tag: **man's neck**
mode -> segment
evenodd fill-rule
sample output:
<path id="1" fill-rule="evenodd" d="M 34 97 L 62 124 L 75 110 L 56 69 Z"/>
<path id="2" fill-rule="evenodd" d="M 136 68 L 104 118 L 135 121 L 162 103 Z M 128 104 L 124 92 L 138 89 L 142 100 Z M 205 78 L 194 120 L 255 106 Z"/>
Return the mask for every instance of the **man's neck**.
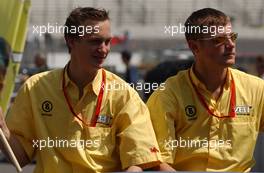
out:
<path id="1" fill-rule="evenodd" d="M 197 77 L 206 87 L 213 95 L 216 99 L 218 99 L 222 91 L 222 89 L 225 83 L 227 74 L 227 67 L 220 67 L 210 66 L 206 66 L 196 63 L 194 66 L 194 72 Z"/>
<path id="2" fill-rule="evenodd" d="M 79 98 L 81 98 L 83 94 L 83 90 L 86 85 L 91 82 L 92 82 L 96 75 L 98 71 L 99 70 L 88 70 L 88 68 L 85 69 L 85 70 L 79 67 L 72 61 L 71 61 L 68 67 L 68 71 L 67 72 L 69 77 L 77 86 L 79 90 Z"/>

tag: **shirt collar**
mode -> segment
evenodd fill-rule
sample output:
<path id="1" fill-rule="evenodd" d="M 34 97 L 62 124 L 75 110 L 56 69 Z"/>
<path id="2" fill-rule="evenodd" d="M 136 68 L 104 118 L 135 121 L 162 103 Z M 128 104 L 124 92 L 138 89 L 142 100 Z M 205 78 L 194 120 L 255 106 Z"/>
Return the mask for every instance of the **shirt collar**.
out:
<path id="1" fill-rule="evenodd" d="M 102 78 L 102 69 L 99 69 L 97 72 L 97 73 L 95 77 L 91 83 L 87 84 L 84 88 L 84 93 L 86 93 L 89 89 L 93 89 L 92 90 L 98 97 L 101 86 Z M 69 63 L 65 66 L 65 70 L 62 71 L 62 73 L 64 76 L 65 82 L 65 86 L 68 87 L 70 86 L 68 85 L 72 85 L 77 87 L 75 83 L 70 79 L 67 70 L 68 72 Z M 61 89 L 63 89 L 63 85 L 61 85 Z M 64 79 L 60 80 L 63 81 L 63 80 Z M 62 81 L 61 84 L 63 83 Z"/>
<path id="2" fill-rule="evenodd" d="M 193 64 L 190 70 L 190 75 L 191 79 L 196 87 L 201 88 L 199 89 L 207 90 L 207 89 L 204 83 L 201 82 L 197 77 L 194 72 L 194 66 Z M 227 76 L 226 81 L 224 87 L 227 90 L 230 86 L 232 78 L 231 71 L 231 70 L 229 67 L 227 71 Z"/>

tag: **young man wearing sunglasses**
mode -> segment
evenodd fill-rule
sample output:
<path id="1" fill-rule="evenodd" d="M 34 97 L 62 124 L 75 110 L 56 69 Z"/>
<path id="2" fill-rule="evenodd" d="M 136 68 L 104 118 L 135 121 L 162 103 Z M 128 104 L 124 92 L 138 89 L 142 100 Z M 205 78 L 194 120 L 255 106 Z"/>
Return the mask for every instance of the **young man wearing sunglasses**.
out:
<path id="1" fill-rule="evenodd" d="M 149 99 L 147 104 L 149 108 L 153 125 L 160 148 L 163 159 L 166 163 L 162 163 L 163 167 L 172 167 L 177 170 L 186 171 L 211 171 L 215 172 L 222 171 L 246 172 L 250 170 L 254 164 L 253 153 L 258 133 L 264 131 L 264 84 L 263 80 L 232 68 L 231 66 L 235 64 L 236 51 L 235 50 L 237 34 L 232 32 L 232 28 L 230 18 L 220 11 L 210 8 L 206 8 L 194 12 L 187 20 L 185 24 L 186 28 L 202 27 L 202 28 L 215 26 L 223 29 L 219 30 L 217 34 L 211 33 L 198 33 L 189 31 L 185 33 L 188 44 L 195 57 L 195 62 L 191 68 L 181 72 L 167 80 L 165 86 L 165 90 L 156 90 Z"/>
<path id="2" fill-rule="evenodd" d="M 76 173 L 109 172 L 126 170 L 129 171 L 140 171 L 159 165 L 161 159 L 153 128 L 151 122 L 148 109 L 138 96 L 137 92 L 130 87 L 119 88 L 118 90 L 110 89 L 112 84 L 123 86 L 129 86 L 125 82 L 112 73 L 102 68 L 102 65 L 110 50 L 111 33 L 110 28 L 110 22 L 108 14 L 105 10 L 86 7 L 87 8 L 77 8 L 72 11 L 66 21 L 65 26 L 65 38 L 71 58 L 70 62 L 64 68 L 38 74 L 28 79 L 20 90 L 12 107 L 7 117 L 7 124 L 0 115 L 0 126 L 3 130 L 19 161 L 22 167 L 36 156 L 37 163 L 34 173 Z M 80 33 L 85 26 L 87 34 Z"/>

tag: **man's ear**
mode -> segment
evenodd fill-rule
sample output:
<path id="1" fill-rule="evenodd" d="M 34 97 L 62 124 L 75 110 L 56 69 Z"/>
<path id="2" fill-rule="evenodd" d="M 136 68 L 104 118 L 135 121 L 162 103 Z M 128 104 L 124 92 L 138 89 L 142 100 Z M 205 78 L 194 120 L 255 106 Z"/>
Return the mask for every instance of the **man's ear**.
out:
<path id="1" fill-rule="evenodd" d="M 188 40 L 187 42 L 189 47 L 195 56 L 199 51 L 198 46 L 198 45 L 197 41 L 193 40 Z"/>
<path id="2" fill-rule="evenodd" d="M 75 43 L 75 39 L 71 37 L 66 37 L 65 39 L 68 47 L 70 48 L 68 49 L 72 49 Z"/>

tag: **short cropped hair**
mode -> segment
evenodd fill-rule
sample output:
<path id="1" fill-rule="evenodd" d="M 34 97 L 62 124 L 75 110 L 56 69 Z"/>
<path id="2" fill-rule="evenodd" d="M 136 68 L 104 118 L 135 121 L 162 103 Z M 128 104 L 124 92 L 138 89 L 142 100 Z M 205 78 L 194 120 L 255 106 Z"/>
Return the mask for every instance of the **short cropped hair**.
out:
<path id="1" fill-rule="evenodd" d="M 74 9 L 67 18 L 65 23 L 65 27 L 69 28 L 74 27 L 78 28 L 79 26 L 83 25 L 87 22 L 99 22 L 109 20 L 109 12 L 104 9 L 99 9 L 91 7 L 80 7 Z M 64 31 L 64 36 L 69 52 L 71 52 L 70 48 L 67 43 L 67 38 L 71 38 L 78 39 L 79 37 L 78 33 L 65 32 L 67 31 L 65 29 Z"/>
<path id="2" fill-rule="evenodd" d="M 187 30 L 187 28 L 201 27 L 201 28 L 205 27 L 216 26 L 226 26 L 230 21 L 230 17 L 229 17 L 224 13 L 218 10 L 211 8 L 203 8 L 205 9 L 201 9 L 194 12 L 188 17 L 184 25 L 185 25 L 186 30 L 185 35 L 187 41 L 190 40 L 200 38 L 204 36 L 206 34 L 199 32 L 200 33 L 194 32 L 192 31 L 194 30 Z"/>

